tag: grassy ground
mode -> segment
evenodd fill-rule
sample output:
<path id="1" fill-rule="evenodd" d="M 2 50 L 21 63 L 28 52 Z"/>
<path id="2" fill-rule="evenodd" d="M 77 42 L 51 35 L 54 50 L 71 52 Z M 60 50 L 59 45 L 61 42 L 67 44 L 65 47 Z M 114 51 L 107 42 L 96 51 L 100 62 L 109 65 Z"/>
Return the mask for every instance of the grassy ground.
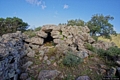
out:
<path id="1" fill-rule="evenodd" d="M 107 41 L 108 42 L 114 42 L 120 49 L 120 34 L 116 35 L 118 36 L 111 35 L 112 39 L 111 41 L 109 40 L 111 39 L 106 39 L 102 37 L 99 37 L 98 40 Z"/>
<path id="2" fill-rule="evenodd" d="M 62 64 L 63 63 L 58 64 L 55 66 L 54 67 L 54 62 L 50 65 L 49 66 L 45 63 L 43 63 L 43 62 L 38 59 L 40 58 L 26 58 L 27 60 L 35 62 L 34 63 L 31 67 L 30 66 L 28 70 L 29 76 L 33 79 L 31 80 L 36 80 L 38 75 L 41 70 L 57 70 L 61 72 L 59 76 L 64 76 L 64 77 L 63 79 L 59 78 L 54 79 L 57 80 L 75 80 L 77 77 L 85 75 L 89 76 L 92 80 L 102 80 L 102 76 L 104 76 L 104 74 L 101 74 L 99 70 L 100 70 L 100 67 L 97 65 L 101 64 L 105 65 L 105 61 L 97 55 L 95 54 L 91 56 L 86 59 L 86 63 L 83 63 L 83 62 L 77 66 L 73 67 L 67 67 Z"/>

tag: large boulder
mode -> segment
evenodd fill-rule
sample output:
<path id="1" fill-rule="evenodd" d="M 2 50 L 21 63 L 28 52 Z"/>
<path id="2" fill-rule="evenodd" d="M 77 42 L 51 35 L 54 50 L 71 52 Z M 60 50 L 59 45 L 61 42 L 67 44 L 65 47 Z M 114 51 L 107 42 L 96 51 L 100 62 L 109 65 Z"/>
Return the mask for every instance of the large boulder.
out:
<path id="1" fill-rule="evenodd" d="M 46 35 L 48 34 L 43 31 L 39 31 L 37 34 L 38 36 L 43 38 L 47 38 L 48 35 Z"/>
<path id="2" fill-rule="evenodd" d="M 52 41 L 56 44 L 58 44 L 59 42 L 59 44 L 63 42 L 63 40 L 59 39 L 55 39 Z"/>
<path id="3" fill-rule="evenodd" d="M 41 45 L 43 44 L 44 40 L 43 38 L 33 37 L 30 39 L 25 39 L 25 41 L 31 43 Z"/>
<path id="4" fill-rule="evenodd" d="M 89 76 L 81 76 L 76 79 L 77 80 L 91 80 Z"/>
<path id="5" fill-rule="evenodd" d="M 40 71 L 40 72 L 37 80 L 54 80 L 60 73 L 60 71 L 54 70 L 44 70 Z"/>
<path id="6" fill-rule="evenodd" d="M 52 31 L 51 34 L 52 37 L 55 38 L 59 38 L 60 34 L 60 32 L 58 31 Z"/>
<path id="7" fill-rule="evenodd" d="M 56 25 L 43 25 L 43 28 L 42 26 L 41 31 L 47 32 L 51 32 L 54 28 L 55 30 Z"/>

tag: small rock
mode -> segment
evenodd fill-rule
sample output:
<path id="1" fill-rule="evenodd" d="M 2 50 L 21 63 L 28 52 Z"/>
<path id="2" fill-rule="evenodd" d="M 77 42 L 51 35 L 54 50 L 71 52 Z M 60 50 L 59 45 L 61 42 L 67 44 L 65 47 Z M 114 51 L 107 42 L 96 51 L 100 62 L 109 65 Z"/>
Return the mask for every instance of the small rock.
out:
<path id="1" fill-rule="evenodd" d="M 102 74 L 105 74 L 106 72 L 106 70 L 104 69 L 100 69 L 100 73 Z"/>
<path id="2" fill-rule="evenodd" d="M 120 61 L 116 61 L 116 64 L 120 66 Z"/>
<path id="3" fill-rule="evenodd" d="M 28 73 L 23 73 L 20 75 L 20 79 L 22 80 L 26 80 L 28 76 Z"/>
<path id="4" fill-rule="evenodd" d="M 77 80 L 92 80 L 87 76 L 81 76 L 76 79 Z"/>
<path id="5" fill-rule="evenodd" d="M 51 56 L 53 57 L 50 57 L 50 61 L 55 61 L 55 56 Z"/>
<path id="6" fill-rule="evenodd" d="M 42 60 L 42 57 L 39 57 L 39 60 Z"/>
<path id="7" fill-rule="evenodd" d="M 54 80 L 60 73 L 60 71 L 54 70 L 44 70 L 40 71 L 40 72 L 37 80 Z"/>
<path id="8" fill-rule="evenodd" d="M 116 68 L 112 67 L 113 72 L 112 73 L 114 76 L 116 73 Z"/>
<path id="9" fill-rule="evenodd" d="M 48 56 L 44 56 L 44 57 L 45 62 L 48 58 Z"/>
<path id="10" fill-rule="evenodd" d="M 32 69 L 38 68 L 38 65 L 35 65 L 30 68 Z"/>
<path id="11" fill-rule="evenodd" d="M 34 63 L 31 61 L 29 61 L 25 63 L 22 67 L 25 69 L 32 65 Z"/>
<path id="12" fill-rule="evenodd" d="M 51 64 L 51 61 L 49 60 L 46 61 L 48 66 L 49 65 Z"/>
<path id="13" fill-rule="evenodd" d="M 39 47 L 39 45 L 31 44 L 30 42 L 29 46 L 33 48 L 31 49 L 38 49 Z"/>
<path id="14" fill-rule="evenodd" d="M 34 57 L 35 55 L 35 51 L 33 50 L 26 55 L 29 57 Z"/>
<path id="15" fill-rule="evenodd" d="M 76 55 L 81 58 L 85 58 L 88 57 L 88 53 L 87 52 L 79 51 L 81 52 L 77 52 Z"/>
<path id="16" fill-rule="evenodd" d="M 42 56 L 44 55 L 44 51 L 40 50 L 39 52 L 41 57 Z"/>
<path id="17" fill-rule="evenodd" d="M 25 79 L 27 80 L 33 80 L 30 78 L 32 77 Z"/>
<path id="18" fill-rule="evenodd" d="M 53 65 L 56 66 L 57 66 L 56 62 L 54 62 Z"/>

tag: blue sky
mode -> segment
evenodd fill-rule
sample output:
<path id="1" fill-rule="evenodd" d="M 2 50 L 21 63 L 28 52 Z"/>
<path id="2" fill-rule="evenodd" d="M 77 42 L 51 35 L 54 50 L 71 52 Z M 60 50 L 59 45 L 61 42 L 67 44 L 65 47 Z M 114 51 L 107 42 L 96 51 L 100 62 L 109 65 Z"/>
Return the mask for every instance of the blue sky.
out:
<path id="1" fill-rule="evenodd" d="M 120 33 L 120 0 L 0 0 L 0 17 L 4 18 L 9 17 L 13 17 L 15 16 L 20 18 L 25 22 L 26 22 L 33 28 L 47 24 L 56 24 L 56 25 L 60 23 L 65 23 L 68 21 L 66 20 L 75 19 L 81 19 L 85 21 L 86 22 L 90 20 L 92 16 L 92 15 L 97 14 L 110 15 L 114 17 L 114 20 L 110 22 L 114 25 L 115 30 L 119 33 Z"/>

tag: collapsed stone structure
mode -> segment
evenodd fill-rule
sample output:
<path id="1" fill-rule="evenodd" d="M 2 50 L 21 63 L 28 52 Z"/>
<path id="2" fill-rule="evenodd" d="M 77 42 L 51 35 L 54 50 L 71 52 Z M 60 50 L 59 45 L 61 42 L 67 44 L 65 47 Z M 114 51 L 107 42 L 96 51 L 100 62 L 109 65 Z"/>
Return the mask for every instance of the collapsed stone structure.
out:
<path id="1" fill-rule="evenodd" d="M 97 44 L 95 41 L 90 35 L 89 33 L 90 31 L 88 27 L 86 25 L 85 27 L 79 26 L 74 26 L 58 25 L 60 26 L 52 25 L 43 25 L 43 26 L 40 31 L 36 32 L 36 35 L 38 36 L 33 37 L 30 39 L 26 39 L 25 41 L 33 45 L 29 45 L 35 47 L 35 45 L 39 45 L 39 47 L 42 51 L 43 49 L 41 48 L 45 47 L 42 45 L 45 44 L 47 42 L 52 42 L 54 43 L 56 48 L 64 53 L 65 53 L 69 50 L 75 52 L 81 52 L 79 51 L 86 52 L 88 55 L 90 52 L 90 51 L 86 49 L 85 50 L 85 45 L 83 44 L 88 43 L 92 45 L 97 48 L 107 49 L 108 48 L 111 46 L 114 46 L 114 44 L 109 43 L 101 41 L 100 40 Z"/>
<path id="2" fill-rule="evenodd" d="M 82 58 L 86 57 L 90 55 L 91 51 L 87 50 L 84 45 L 86 43 L 88 43 L 98 48 L 101 48 L 106 49 L 110 47 L 110 46 L 114 46 L 113 44 L 101 42 L 97 43 L 95 41 L 89 34 L 89 29 L 86 25 L 85 27 L 77 26 L 69 26 L 63 25 L 59 26 L 53 25 L 44 25 L 41 29 L 40 31 L 36 32 L 36 36 L 31 38 L 26 37 L 25 35 L 18 31 L 15 33 L 11 33 L 5 34 L 0 37 L 0 80 L 4 80 L 9 79 L 16 80 L 18 79 L 18 75 L 22 74 L 21 73 L 20 67 L 23 66 L 21 67 L 25 68 L 31 65 L 33 63 L 31 62 L 30 62 L 24 65 L 20 65 L 20 61 L 23 57 L 27 55 L 29 57 L 34 57 L 37 50 L 38 51 L 40 52 L 43 57 L 44 53 L 47 53 L 51 47 L 46 46 L 43 45 L 48 42 L 52 42 L 54 45 L 55 46 L 51 46 L 57 48 L 57 52 L 65 54 L 66 52 L 71 51 L 75 53 L 75 55 L 76 55 Z M 47 60 L 47 58 L 45 55 L 44 59 Z"/>

